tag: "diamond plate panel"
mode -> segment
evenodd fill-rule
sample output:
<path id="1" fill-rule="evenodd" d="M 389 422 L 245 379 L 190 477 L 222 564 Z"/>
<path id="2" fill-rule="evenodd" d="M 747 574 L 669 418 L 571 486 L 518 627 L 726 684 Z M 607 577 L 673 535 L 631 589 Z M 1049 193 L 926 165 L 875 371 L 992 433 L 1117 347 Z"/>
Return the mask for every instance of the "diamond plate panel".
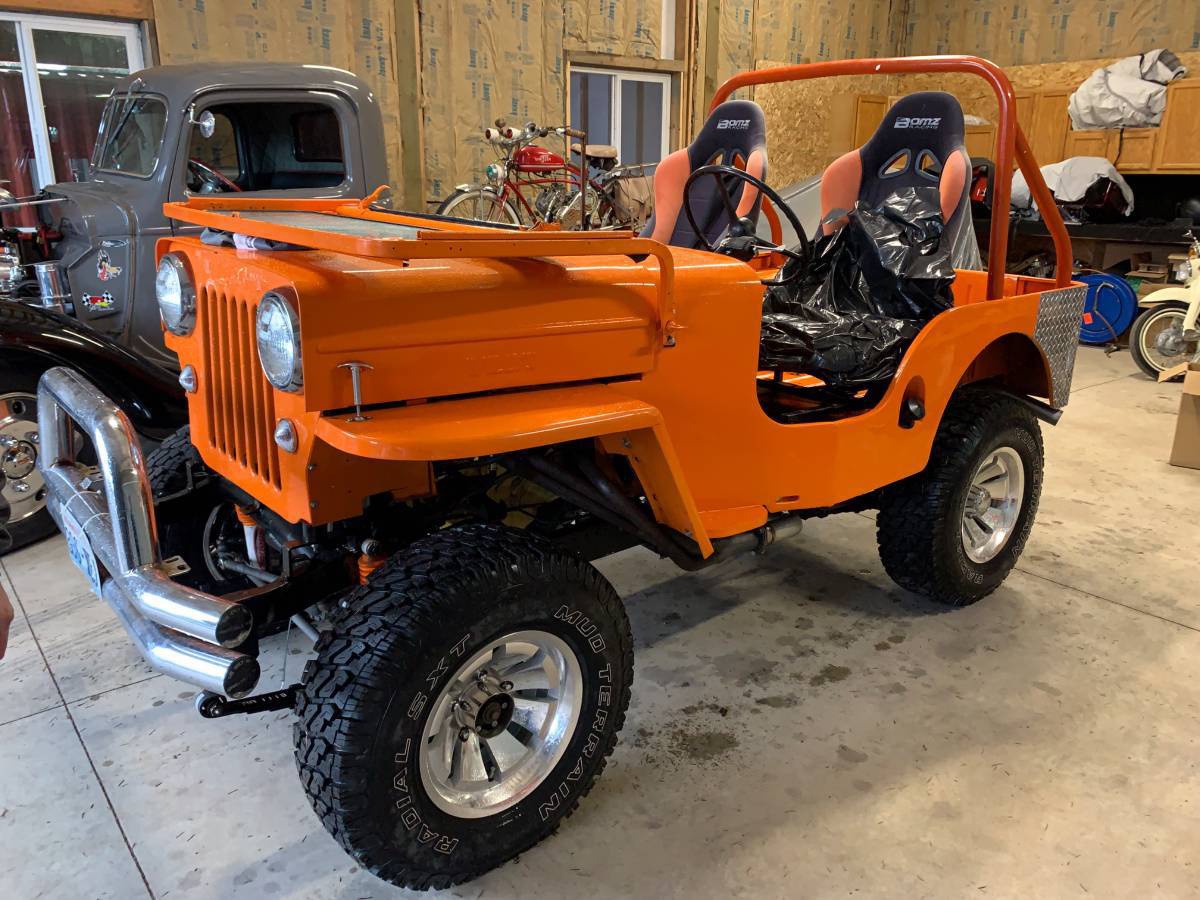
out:
<path id="1" fill-rule="evenodd" d="M 1052 378 L 1050 402 L 1053 407 L 1061 409 L 1067 404 L 1079 340 L 1080 323 L 1086 294 L 1086 286 L 1081 285 L 1056 290 L 1044 291 L 1041 296 L 1034 336 L 1049 363 Z"/>

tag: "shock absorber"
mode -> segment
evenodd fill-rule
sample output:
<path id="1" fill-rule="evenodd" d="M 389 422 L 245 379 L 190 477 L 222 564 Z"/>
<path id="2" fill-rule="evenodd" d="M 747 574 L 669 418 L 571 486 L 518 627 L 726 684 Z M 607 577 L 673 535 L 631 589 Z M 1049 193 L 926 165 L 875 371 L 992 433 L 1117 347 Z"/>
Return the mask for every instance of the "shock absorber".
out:
<path id="1" fill-rule="evenodd" d="M 260 546 L 260 529 L 254 518 L 242 506 L 236 506 L 236 513 L 239 523 L 243 526 L 247 557 L 248 562 L 257 568 L 264 568 L 263 551 L 265 547 Z"/>
<path id="2" fill-rule="evenodd" d="M 358 561 L 359 584 L 365 584 L 372 573 L 386 562 L 387 556 L 383 551 L 382 543 L 375 539 L 368 538 L 361 543 L 361 551 Z"/>

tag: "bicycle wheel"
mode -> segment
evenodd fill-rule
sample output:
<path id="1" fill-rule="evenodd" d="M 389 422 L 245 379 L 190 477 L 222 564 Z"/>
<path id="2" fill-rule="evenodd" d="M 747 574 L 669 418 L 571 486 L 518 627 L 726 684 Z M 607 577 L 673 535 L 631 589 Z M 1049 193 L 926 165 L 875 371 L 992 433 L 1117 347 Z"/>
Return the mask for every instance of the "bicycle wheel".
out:
<path id="1" fill-rule="evenodd" d="M 483 222 L 522 225 L 521 221 L 514 207 L 489 187 L 472 187 L 457 190 L 444 200 L 437 209 L 437 214 Z"/>

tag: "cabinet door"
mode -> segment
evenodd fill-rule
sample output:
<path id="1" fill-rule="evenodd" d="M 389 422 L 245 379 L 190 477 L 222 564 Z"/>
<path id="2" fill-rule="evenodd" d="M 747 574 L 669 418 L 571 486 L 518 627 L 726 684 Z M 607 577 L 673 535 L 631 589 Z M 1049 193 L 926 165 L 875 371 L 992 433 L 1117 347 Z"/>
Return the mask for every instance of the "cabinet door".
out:
<path id="1" fill-rule="evenodd" d="M 1028 141 L 1032 144 L 1033 123 L 1036 98 L 1036 93 L 1028 90 L 1014 91 L 1017 122 Z"/>
<path id="2" fill-rule="evenodd" d="M 1151 170 L 1153 163 L 1155 146 L 1158 129 L 1152 128 L 1140 128 L 1115 132 L 1110 141 L 1114 148 L 1113 154 L 1114 164 L 1120 172 L 1147 172 Z"/>
<path id="3" fill-rule="evenodd" d="M 985 125 L 965 125 L 965 145 L 969 157 L 983 157 L 989 159 L 994 159 L 996 126 L 991 124 Z"/>
<path id="4" fill-rule="evenodd" d="M 1110 151 L 1110 136 L 1115 133 L 1105 130 L 1088 130 L 1086 131 L 1070 131 L 1066 134 L 1064 158 L 1068 158 L 1080 156 L 1112 158 Z"/>
<path id="5" fill-rule="evenodd" d="M 1068 105 L 1071 89 L 1055 89 L 1036 92 L 1032 117 L 1032 132 L 1026 135 L 1035 158 L 1040 166 L 1060 161 L 1064 158 L 1065 143 L 1069 127 Z"/>
<path id="6" fill-rule="evenodd" d="M 1200 79 L 1187 79 L 1170 86 L 1167 91 L 1166 109 L 1157 140 L 1154 159 L 1154 170 L 1169 172 L 1200 172 Z"/>
<path id="7" fill-rule="evenodd" d="M 866 143 L 874 134 L 882 120 L 889 105 L 888 97 L 881 95 L 858 95 L 857 102 L 853 146 L 859 147 Z"/>

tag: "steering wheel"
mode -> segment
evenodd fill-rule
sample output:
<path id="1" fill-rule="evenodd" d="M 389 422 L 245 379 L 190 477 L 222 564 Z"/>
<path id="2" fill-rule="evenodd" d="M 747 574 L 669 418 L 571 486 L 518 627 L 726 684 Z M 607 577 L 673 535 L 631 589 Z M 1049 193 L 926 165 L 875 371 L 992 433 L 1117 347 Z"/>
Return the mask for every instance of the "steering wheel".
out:
<path id="1" fill-rule="evenodd" d="M 811 250 L 807 234 L 795 213 L 777 193 L 760 179 L 744 170 L 726 164 L 710 164 L 698 168 L 691 173 L 684 185 L 682 203 L 687 222 L 708 251 L 750 257 L 758 248 L 779 252 L 803 264 L 811 257 Z M 799 252 L 773 244 L 755 235 L 753 223 L 746 217 L 739 217 L 724 175 L 739 179 L 758 189 L 789 222 L 799 238 Z M 701 177 L 716 178 L 719 198 L 729 217 L 730 224 L 727 235 L 715 244 L 710 241 L 706 233 L 699 228 L 691 208 L 690 193 L 693 184 Z"/>
<path id="2" fill-rule="evenodd" d="M 200 188 L 199 192 L 204 192 L 205 187 L 209 188 L 209 193 L 233 192 L 242 192 L 243 189 L 228 177 L 195 158 L 188 158 L 188 172 L 199 182 Z"/>

